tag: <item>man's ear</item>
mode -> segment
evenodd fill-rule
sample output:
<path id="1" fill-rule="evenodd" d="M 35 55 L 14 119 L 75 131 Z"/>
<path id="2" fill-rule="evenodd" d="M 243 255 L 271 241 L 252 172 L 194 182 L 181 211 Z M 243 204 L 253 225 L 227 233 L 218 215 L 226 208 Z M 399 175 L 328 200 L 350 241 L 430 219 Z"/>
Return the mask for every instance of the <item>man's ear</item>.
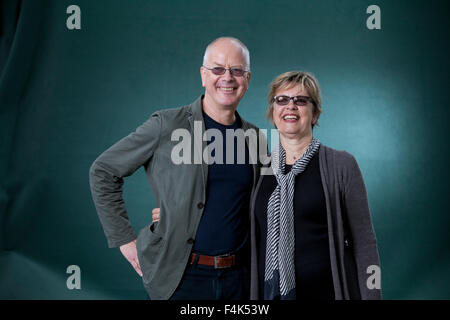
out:
<path id="1" fill-rule="evenodd" d="M 205 83 L 206 71 L 205 73 L 206 69 L 202 66 L 200 68 L 200 72 L 202 83 L 202 87 L 205 87 Z"/>
<path id="2" fill-rule="evenodd" d="M 247 81 L 249 85 L 251 77 L 251 72 L 248 72 L 247 75 Z"/>

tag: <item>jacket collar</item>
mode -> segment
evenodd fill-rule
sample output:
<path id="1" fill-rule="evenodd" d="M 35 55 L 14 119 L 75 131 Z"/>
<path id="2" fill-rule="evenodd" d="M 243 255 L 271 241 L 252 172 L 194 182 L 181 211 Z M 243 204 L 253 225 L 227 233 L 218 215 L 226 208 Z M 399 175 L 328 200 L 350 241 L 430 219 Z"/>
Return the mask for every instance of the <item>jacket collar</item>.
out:
<path id="1" fill-rule="evenodd" d="M 202 100 L 204 96 L 205 95 L 202 95 L 199 97 L 191 104 L 189 109 L 188 109 L 193 117 L 192 121 L 203 121 L 202 106 Z"/>

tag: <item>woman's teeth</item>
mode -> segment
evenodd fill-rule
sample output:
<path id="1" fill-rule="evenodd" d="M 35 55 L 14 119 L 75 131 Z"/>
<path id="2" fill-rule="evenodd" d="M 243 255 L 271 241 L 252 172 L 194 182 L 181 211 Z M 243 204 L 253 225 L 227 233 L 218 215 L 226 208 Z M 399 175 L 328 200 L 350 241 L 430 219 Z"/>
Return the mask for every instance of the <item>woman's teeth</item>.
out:
<path id="1" fill-rule="evenodd" d="M 287 115 L 282 118 L 285 120 L 297 120 L 298 118 L 298 116 L 291 115 Z"/>

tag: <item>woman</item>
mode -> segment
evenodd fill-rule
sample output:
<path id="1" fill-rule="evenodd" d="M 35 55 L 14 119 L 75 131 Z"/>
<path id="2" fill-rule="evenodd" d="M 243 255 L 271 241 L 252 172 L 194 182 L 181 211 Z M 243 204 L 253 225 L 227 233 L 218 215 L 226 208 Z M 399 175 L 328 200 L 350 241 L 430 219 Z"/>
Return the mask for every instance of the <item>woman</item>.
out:
<path id="1" fill-rule="evenodd" d="M 310 73 L 293 71 L 281 74 L 272 81 L 269 94 L 267 116 L 279 131 L 281 144 L 271 153 L 271 162 L 265 175 L 261 175 L 253 198 L 251 220 L 252 234 L 251 299 L 378 299 L 382 297 L 379 285 L 379 260 L 376 240 L 372 225 L 365 188 L 361 173 L 354 157 L 347 152 L 335 150 L 325 146 L 313 137 L 313 130 L 321 113 L 321 100 L 318 82 Z M 375 275 L 371 270 L 378 271 Z"/>

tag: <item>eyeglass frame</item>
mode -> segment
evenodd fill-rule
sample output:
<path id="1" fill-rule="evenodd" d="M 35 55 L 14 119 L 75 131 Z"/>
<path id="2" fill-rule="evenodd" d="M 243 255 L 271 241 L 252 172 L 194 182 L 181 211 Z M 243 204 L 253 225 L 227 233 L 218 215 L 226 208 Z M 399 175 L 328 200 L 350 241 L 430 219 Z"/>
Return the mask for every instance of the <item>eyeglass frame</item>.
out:
<path id="1" fill-rule="evenodd" d="M 307 101 L 313 103 L 311 104 L 315 105 L 315 103 L 313 99 L 311 97 L 307 96 L 300 95 L 292 96 L 293 97 L 286 95 L 277 95 L 272 98 L 272 103 L 274 103 L 278 106 L 280 107 L 284 107 L 289 105 L 291 100 L 296 107 L 306 106 L 308 104 L 302 105 L 297 105 L 294 100 L 295 98 L 300 97 L 307 100 Z M 283 105 L 278 104 L 277 99 L 277 97 L 285 97 L 289 98 L 289 100 L 287 104 Z"/>
<path id="2" fill-rule="evenodd" d="M 229 71 L 231 76 L 242 77 L 247 73 L 251 71 L 249 70 L 248 70 L 237 68 L 229 68 L 221 67 L 219 66 L 210 68 L 204 65 L 201 66 L 208 70 L 209 70 L 215 75 L 225 75 L 225 74 L 227 70 Z M 212 70 L 217 68 L 224 69 L 225 71 L 221 74 L 215 74 Z M 233 70 L 239 70 L 243 71 L 243 74 L 241 76 L 233 74 Z"/>

